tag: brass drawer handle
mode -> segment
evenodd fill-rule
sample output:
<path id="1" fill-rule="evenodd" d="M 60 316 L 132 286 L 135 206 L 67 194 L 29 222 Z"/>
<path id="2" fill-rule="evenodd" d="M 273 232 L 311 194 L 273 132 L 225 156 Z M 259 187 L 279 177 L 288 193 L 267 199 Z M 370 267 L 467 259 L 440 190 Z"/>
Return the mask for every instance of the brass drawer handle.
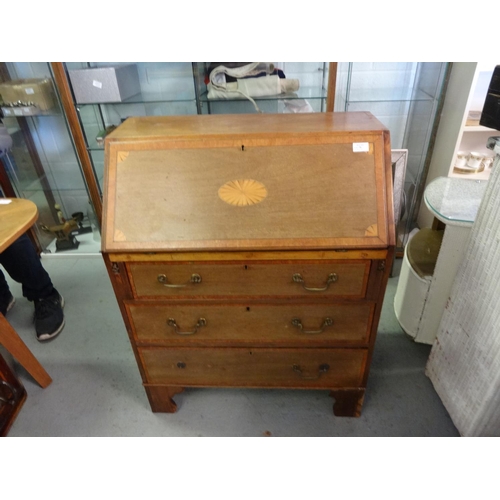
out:
<path id="1" fill-rule="evenodd" d="M 330 284 L 336 282 L 338 279 L 338 275 L 335 273 L 330 273 L 328 276 L 325 287 L 318 288 L 312 287 L 306 287 L 304 279 L 300 273 L 296 273 L 292 275 L 293 282 L 297 283 L 301 283 L 304 289 L 308 291 L 316 292 L 320 292 L 328 290 Z"/>
<path id="2" fill-rule="evenodd" d="M 167 321 L 168 326 L 170 326 L 174 328 L 176 333 L 180 335 L 191 335 L 196 333 L 198 329 L 204 326 L 206 326 L 207 322 L 205 318 L 199 318 L 199 319 L 195 326 L 193 331 L 180 331 L 178 330 L 178 326 L 174 318 L 169 318 Z"/>
<path id="3" fill-rule="evenodd" d="M 316 380 L 320 378 L 322 374 L 328 372 L 329 368 L 330 368 L 328 364 L 321 364 L 318 368 L 318 374 L 313 376 L 304 376 L 302 370 L 299 365 L 295 364 L 292 367 L 293 371 L 300 375 L 301 378 L 305 380 Z"/>
<path id="4" fill-rule="evenodd" d="M 304 330 L 301 320 L 298 318 L 293 318 L 291 322 L 293 326 L 294 326 L 298 328 L 303 332 L 301 333 L 310 334 L 318 334 L 323 332 L 325 328 L 333 325 L 333 321 L 331 318 L 327 317 L 323 322 L 319 330 Z"/>
<path id="5" fill-rule="evenodd" d="M 200 275 L 198 274 L 192 274 L 189 282 L 185 284 L 170 284 L 167 282 L 167 278 L 165 274 L 160 274 L 157 278 L 158 282 L 162 284 L 167 287 L 174 288 L 178 288 L 185 287 L 191 284 L 196 284 L 201 283 L 202 279 Z"/>

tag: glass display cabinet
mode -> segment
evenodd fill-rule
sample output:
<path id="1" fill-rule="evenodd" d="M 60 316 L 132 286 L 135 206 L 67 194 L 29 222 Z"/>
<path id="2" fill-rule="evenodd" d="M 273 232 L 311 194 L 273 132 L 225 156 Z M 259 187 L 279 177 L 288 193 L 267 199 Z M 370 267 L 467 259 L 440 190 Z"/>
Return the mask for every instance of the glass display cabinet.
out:
<path id="1" fill-rule="evenodd" d="M 0 168 L 2 172 L 3 188 L 5 196 L 15 196 L 30 199 L 38 206 L 39 216 L 32 232 L 39 251 L 47 254 L 65 251 L 76 251 L 80 253 L 94 253 L 99 247 L 99 228 L 94 224 L 95 214 L 89 196 L 78 158 L 61 104 L 57 87 L 54 83 L 50 65 L 44 62 L 0 63 L 0 87 L 3 130 L 12 140 L 11 147 L 0 156 Z M 18 92 L 20 87 L 21 91 L 19 100 L 14 90 Z M 64 222 L 69 224 L 61 233 Z M 40 96 L 46 101 L 36 101 Z"/>
<path id="2" fill-rule="evenodd" d="M 331 90 L 335 82 L 331 78 L 336 76 L 336 63 L 320 62 L 272 62 L 274 72 L 286 80 L 296 82 L 296 90 L 291 89 L 287 90 L 283 89 L 282 93 L 265 97 L 253 97 L 256 105 L 260 111 L 267 113 L 291 113 L 303 111 L 314 112 L 323 112 L 328 110 L 329 104 L 328 98 L 334 96 Z M 223 95 L 213 96 L 209 93 L 208 85 L 210 72 L 216 65 L 225 63 L 216 63 L 198 62 L 193 64 L 193 72 L 195 79 L 195 86 L 199 105 L 198 109 L 200 114 L 222 114 L 255 113 L 257 109 L 252 102 L 243 95 L 233 94 L 230 99 Z"/>

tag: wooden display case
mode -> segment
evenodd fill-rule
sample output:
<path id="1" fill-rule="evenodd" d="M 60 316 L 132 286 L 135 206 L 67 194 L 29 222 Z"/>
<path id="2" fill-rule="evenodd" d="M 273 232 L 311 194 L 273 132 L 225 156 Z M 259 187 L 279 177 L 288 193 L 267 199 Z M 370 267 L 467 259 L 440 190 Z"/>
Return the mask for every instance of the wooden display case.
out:
<path id="1" fill-rule="evenodd" d="M 388 130 L 368 112 L 353 113 L 333 113 L 242 115 L 212 115 L 130 118 L 106 138 L 102 251 L 153 412 L 177 410 L 172 397 L 187 387 L 245 387 L 329 389 L 335 399 L 334 414 L 359 417 L 386 286 L 393 259 L 395 242 L 391 170 L 391 150 Z"/>

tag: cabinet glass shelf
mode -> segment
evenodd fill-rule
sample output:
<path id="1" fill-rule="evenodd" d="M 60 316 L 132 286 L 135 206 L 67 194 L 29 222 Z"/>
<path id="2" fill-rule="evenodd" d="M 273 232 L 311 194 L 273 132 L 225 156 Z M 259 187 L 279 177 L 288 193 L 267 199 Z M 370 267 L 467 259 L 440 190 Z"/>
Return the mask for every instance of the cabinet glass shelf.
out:
<path id="1" fill-rule="evenodd" d="M 1 106 L 5 118 L 34 118 L 56 116 L 63 116 L 59 109 L 55 110 L 45 111 L 39 111 L 27 114 L 31 112 L 25 110 L 22 106 L 18 107 L 9 107 Z"/>
<path id="2" fill-rule="evenodd" d="M 291 93 L 258 97 L 251 97 L 256 101 L 265 101 L 270 100 L 274 101 L 278 100 L 299 99 L 327 99 L 327 90 L 314 87 L 302 87 L 297 92 Z M 200 95 L 200 101 L 205 103 L 218 102 L 247 101 L 247 99 L 243 96 L 235 98 L 225 99 L 221 98 L 213 99 L 209 99 L 206 91 Z"/>
<path id="3" fill-rule="evenodd" d="M 408 101 L 431 101 L 436 98 L 421 90 L 408 87 L 404 88 L 364 89 L 359 89 L 351 88 L 350 90 L 349 103 L 358 102 L 385 102 Z"/>
<path id="4" fill-rule="evenodd" d="M 98 105 L 113 105 L 136 104 L 155 103 L 196 101 L 193 92 L 186 92 L 184 93 L 174 93 L 170 94 L 160 93 L 140 93 L 122 101 L 117 101 L 93 103 L 75 103 L 75 107 L 79 108 Z"/>

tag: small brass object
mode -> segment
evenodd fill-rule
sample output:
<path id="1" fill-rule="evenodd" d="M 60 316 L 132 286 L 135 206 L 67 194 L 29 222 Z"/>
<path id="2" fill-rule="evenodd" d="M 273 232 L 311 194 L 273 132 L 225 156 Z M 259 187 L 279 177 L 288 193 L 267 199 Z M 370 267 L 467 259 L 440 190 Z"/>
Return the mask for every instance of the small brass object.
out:
<path id="1" fill-rule="evenodd" d="M 335 283 L 338 279 L 338 275 L 335 273 L 330 273 L 327 278 L 325 286 L 316 288 L 314 287 L 309 287 L 305 285 L 305 281 L 300 273 L 295 273 L 292 277 L 293 282 L 302 284 L 303 288 L 308 291 L 319 292 L 326 291 L 331 283 Z"/>
<path id="2" fill-rule="evenodd" d="M 172 284 L 168 283 L 167 278 L 165 274 L 161 274 L 157 276 L 157 281 L 163 285 L 170 288 L 180 288 L 188 286 L 191 284 L 197 284 L 201 283 L 202 279 L 200 275 L 198 274 L 192 274 L 188 283 L 182 284 Z"/>
<path id="3" fill-rule="evenodd" d="M 194 330 L 190 331 L 180 331 L 177 324 L 175 319 L 170 317 L 167 321 L 167 325 L 173 327 L 175 331 L 176 334 L 183 335 L 191 335 L 196 333 L 198 329 L 204 326 L 206 326 L 207 322 L 205 318 L 199 318 L 199 319 L 194 327 Z"/>
<path id="4" fill-rule="evenodd" d="M 315 380 L 319 379 L 322 374 L 328 372 L 329 368 L 330 368 L 328 364 L 321 364 L 318 368 L 318 373 L 317 375 L 309 376 L 305 376 L 300 366 L 301 365 L 294 364 L 292 367 L 293 371 L 300 375 L 301 378 L 305 380 Z"/>
<path id="5" fill-rule="evenodd" d="M 295 318 L 291 320 L 292 325 L 298 328 L 303 332 L 301 333 L 310 334 L 318 334 L 323 332 L 325 328 L 333 325 L 333 321 L 331 318 L 327 317 L 323 322 L 319 330 L 304 330 L 301 320 L 299 318 Z"/>

